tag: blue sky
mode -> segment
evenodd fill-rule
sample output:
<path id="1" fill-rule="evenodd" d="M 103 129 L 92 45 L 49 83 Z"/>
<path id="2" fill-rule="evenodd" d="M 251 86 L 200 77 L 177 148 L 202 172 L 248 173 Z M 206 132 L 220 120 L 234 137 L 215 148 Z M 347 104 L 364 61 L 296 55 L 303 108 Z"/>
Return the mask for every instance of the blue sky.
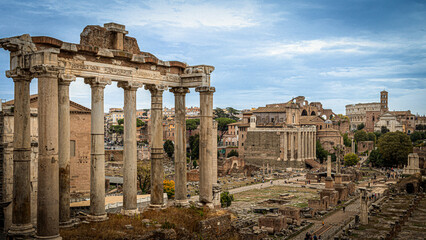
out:
<path id="1" fill-rule="evenodd" d="M 108 22 L 115 22 L 126 25 L 129 35 L 137 38 L 141 51 L 150 52 L 163 60 L 176 60 L 185 62 L 191 65 L 206 64 L 216 66 L 212 76 L 212 83 L 216 88 L 214 107 L 232 106 L 239 109 L 262 106 L 269 103 L 285 102 L 296 96 L 303 95 L 310 101 L 321 101 L 325 108 L 331 108 L 337 113 L 344 113 L 346 104 L 379 101 L 379 92 L 385 88 L 389 93 L 389 106 L 391 110 L 410 110 L 414 113 L 426 114 L 426 1 L 359 0 L 263 1 L 248 0 L 244 1 L 185 1 L 181 0 L 135 1 L 113 0 L 108 1 L 68 0 L 9 1 L 0 0 L 0 38 L 28 33 L 34 36 L 50 36 L 68 42 L 79 43 L 79 35 L 86 25 L 102 25 Z M 0 98 L 13 99 L 13 81 L 5 77 L 4 73 L 9 67 L 9 53 L 0 49 Z M 71 85 L 71 99 L 90 108 L 90 88 L 80 79 Z M 114 84 L 105 89 L 105 109 L 123 106 L 123 91 Z M 149 91 L 139 89 L 137 108 L 148 108 L 150 104 Z M 199 106 L 199 94 L 192 90 L 187 99 L 187 106 Z M 172 93 L 164 93 L 164 105 L 170 107 L 174 106 Z M 31 93 L 37 93 L 37 81 L 32 80 Z"/>

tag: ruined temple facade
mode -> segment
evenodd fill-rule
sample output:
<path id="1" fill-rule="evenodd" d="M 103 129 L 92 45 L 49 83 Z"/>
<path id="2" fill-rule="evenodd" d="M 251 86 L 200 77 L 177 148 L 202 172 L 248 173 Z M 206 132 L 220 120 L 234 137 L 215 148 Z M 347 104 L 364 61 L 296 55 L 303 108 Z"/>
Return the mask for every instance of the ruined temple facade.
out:
<path id="1" fill-rule="evenodd" d="M 128 36 L 124 25 L 109 22 L 103 26 L 87 26 L 81 34 L 79 44 L 65 42 L 51 37 L 32 37 L 27 34 L 8 38 L 0 39 L 0 47 L 10 51 L 10 70 L 6 71 L 7 77 L 13 79 L 15 88 L 13 146 L 13 177 L 12 223 L 7 233 L 12 237 L 27 237 L 35 232 L 39 238 L 52 239 L 59 239 L 59 225 L 68 226 L 73 223 L 70 217 L 70 137 L 70 113 L 69 86 L 78 78 L 83 78 L 85 83 L 91 86 L 90 197 L 90 213 L 87 219 L 91 221 L 103 221 L 107 219 L 105 209 L 104 101 L 104 88 L 114 80 L 124 92 L 124 102 L 123 199 L 123 214 L 130 215 L 138 213 L 137 203 L 136 164 L 137 157 L 136 140 L 136 90 L 143 88 L 151 93 L 151 199 L 150 208 L 164 208 L 163 189 L 163 139 L 162 110 L 163 92 L 169 90 L 174 94 L 176 115 L 175 138 L 175 194 L 176 202 L 181 205 L 187 204 L 186 175 L 186 153 L 185 98 L 191 87 L 200 94 L 200 204 L 213 207 L 213 169 L 218 166 L 213 164 L 216 137 L 213 131 L 213 95 L 215 88 L 210 85 L 210 75 L 215 67 L 206 65 L 189 66 L 185 63 L 174 61 L 161 61 L 152 54 L 140 51 L 136 39 Z M 31 157 L 30 100 L 29 87 L 32 78 L 38 78 L 38 132 L 37 223 L 35 227 L 31 221 Z"/>

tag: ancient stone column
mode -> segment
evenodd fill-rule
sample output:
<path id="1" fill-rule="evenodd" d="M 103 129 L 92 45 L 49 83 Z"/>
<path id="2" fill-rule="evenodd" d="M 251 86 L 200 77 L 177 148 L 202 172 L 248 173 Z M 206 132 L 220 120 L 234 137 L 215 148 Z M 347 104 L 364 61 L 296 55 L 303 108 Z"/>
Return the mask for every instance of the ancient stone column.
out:
<path id="1" fill-rule="evenodd" d="M 145 89 L 149 90 L 151 94 L 151 160 L 151 199 L 150 208 L 164 208 L 163 185 L 164 176 L 163 161 L 163 126 L 162 122 L 163 118 L 162 110 L 163 92 L 167 87 L 155 85 L 146 85 Z"/>
<path id="2" fill-rule="evenodd" d="M 287 134 L 288 136 L 287 132 L 284 132 L 283 135 L 283 146 L 284 146 L 283 150 L 284 154 L 283 159 L 285 161 L 287 161 L 288 147 L 287 138 Z"/>
<path id="3" fill-rule="evenodd" d="M 295 160 L 294 157 L 294 150 L 295 146 L 294 139 L 294 133 L 292 130 L 290 133 L 289 131 L 290 141 L 290 146 L 291 150 L 290 148 L 291 152 L 290 161 L 294 161 Z"/>
<path id="4" fill-rule="evenodd" d="M 302 149 L 301 134 L 301 129 L 299 128 L 297 132 L 297 140 L 298 144 L 297 155 L 297 161 L 301 161 L 302 159 L 301 155 L 302 155 L 301 151 Z"/>
<path id="5" fill-rule="evenodd" d="M 59 235 L 59 174 L 58 151 L 58 82 L 59 68 L 54 66 L 46 65 L 39 65 L 32 70 L 36 72 L 38 79 L 38 121 L 39 133 L 38 184 L 37 211 L 37 237 L 45 239 L 62 239 Z"/>
<path id="6" fill-rule="evenodd" d="M 30 184 L 31 154 L 31 137 L 30 114 L 30 84 L 32 77 L 28 72 L 7 71 L 6 75 L 13 79 L 15 87 L 14 90 L 14 119 L 13 142 L 13 190 L 12 213 L 12 224 L 9 230 L 8 235 L 12 237 L 20 237 L 25 238 L 35 232 L 35 230 L 31 222 L 31 188 Z"/>
<path id="7" fill-rule="evenodd" d="M 90 215 L 88 216 L 88 220 L 93 221 L 103 221 L 108 219 L 105 210 L 105 163 L 104 140 L 104 89 L 107 84 L 111 84 L 111 80 L 94 76 L 93 78 L 85 78 L 84 80 L 86 84 L 90 84 L 91 88 L 91 148 L 90 191 Z"/>
<path id="8" fill-rule="evenodd" d="M 218 177 L 217 166 L 217 159 L 218 161 L 217 154 L 217 137 L 218 125 L 217 121 L 213 120 L 213 128 L 212 132 L 213 142 L 213 150 L 212 173 L 212 177 L 213 185 L 217 184 Z"/>
<path id="9" fill-rule="evenodd" d="M 368 224 L 368 201 L 367 192 L 365 188 L 359 188 L 361 192 L 360 197 L 360 223 L 364 225 Z"/>
<path id="10" fill-rule="evenodd" d="M 308 133 L 305 129 L 304 138 L 304 158 L 307 159 L 309 158 L 308 153 Z"/>
<path id="11" fill-rule="evenodd" d="M 75 80 L 75 76 L 69 75 L 61 75 L 59 79 L 58 92 L 58 103 L 59 137 L 58 141 L 59 147 L 59 219 L 61 227 L 71 227 L 73 223 L 70 217 L 70 110 L 69 87 L 71 82 Z"/>
<path id="12" fill-rule="evenodd" d="M 170 92 L 174 93 L 175 99 L 175 146 L 174 150 L 175 160 L 175 195 L 176 205 L 183 206 L 188 205 L 187 194 L 187 190 L 186 153 L 186 121 L 185 116 L 186 112 L 185 103 L 185 97 L 188 92 L 189 94 L 189 89 L 180 87 L 178 88 L 172 88 Z"/>
<path id="13" fill-rule="evenodd" d="M 316 159 L 316 133 L 314 130 L 313 135 L 313 158 Z"/>
<path id="14" fill-rule="evenodd" d="M 196 91 L 200 93 L 200 145 L 199 149 L 200 155 L 200 180 L 199 189 L 200 203 L 207 206 L 211 208 L 213 207 L 212 200 L 213 200 L 212 177 L 212 171 L 211 171 L 213 152 L 213 139 L 212 135 L 213 113 L 213 94 L 215 91 L 215 87 L 197 87 Z"/>
<path id="15" fill-rule="evenodd" d="M 327 177 L 331 177 L 331 169 L 332 171 L 331 166 L 331 155 L 327 155 Z"/>
<path id="16" fill-rule="evenodd" d="M 355 153 L 355 145 L 353 137 L 351 140 L 351 145 L 352 153 Z"/>
<path id="17" fill-rule="evenodd" d="M 124 89 L 124 134 L 123 139 L 124 144 L 123 159 L 124 163 L 123 168 L 123 203 L 122 214 L 130 216 L 134 215 L 138 213 L 137 200 L 137 153 L 136 130 L 136 93 L 138 88 L 142 86 L 141 84 L 126 82 L 119 82 L 117 86 Z"/>

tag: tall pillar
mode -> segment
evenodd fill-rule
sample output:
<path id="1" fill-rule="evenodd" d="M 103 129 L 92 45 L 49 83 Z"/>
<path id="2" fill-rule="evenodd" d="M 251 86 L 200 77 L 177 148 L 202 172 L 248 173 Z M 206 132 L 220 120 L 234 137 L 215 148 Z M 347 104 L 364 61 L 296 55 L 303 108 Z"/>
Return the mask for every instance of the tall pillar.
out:
<path id="1" fill-rule="evenodd" d="M 301 158 L 302 153 L 301 151 L 302 149 L 301 136 L 301 130 L 302 129 L 298 128 L 297 133 L 298 148 L 297 151 L 297 161 L 302 161 L 302 156 Z"/>
<path id="2" fill-rule="evenodd" d="M 59 235 L 59 174 L 58 151 L 58 83 L 59 67 L 47 65 L 42 65 L 34 68 L 38 78 L 38 119 L 39 135 L 38 182 L 37 211 L 37 237 L 45 239 L 62 239 Z M 55 53 L 44 52 L 50 59 L 54 59 Z"/>
<path id="3" fill-rule="evenodd" d="M 365 188 L 360 188 L 361 192 L 360 197 L 360 223 L 364 225 L 368 224 L 368 201 L 367 192 Z"/>
<path id="4" fill-rule="evenodd" d="M 212 139 L 213 146 L 212 171 L 212 177 L 213 185 L 217 184 L 218 177 L 217 166 L 218 161 L 217 154 L 217 139 L 218 135 L 217 134 L 218 126 L 218 122 L 214 120 L 213 121 L 213 126 L 212 135 L 213 141 Z"/>
<path id="5" fill-rule="evenodd" d="M 111 84 L 111 80 L 94 76 L 93 78 L 85 78 L 84 80 L 86 84 L 90 84 L 91 88 L 91 154 L 90 185 L 90 215 L 88 216 L 88 220 L 93 221 L 103 221 L 108 219 L 105 210 L 105 162 L 104 139 L 104 89 L 107 84 Z"/>
<path id="6" fill-rule="evenodd" d="M 312 157 L 315 159 L 317 159 L 317 141 L 315 129 L 314 130 L 312 133 L 313 142 L 312 143 Z"/>
<path id="7" fill-rule="evenodd" d="M 331 169 L 332 171 L 331 166 L 331 155 L 327 155 L 327 177 L 331 177 Z"/>
<path id="8" fill-rule="evenodd" d="M 213 93 L 215 92 L 215 88 L 206 86 L 204 87 L 197 87 L 196 91 L 200 93 L 200 144 L 199 148 L 200 156 L 200 185 L 199 189 L 200 203 L 207 206 L 211 208 L 213 207 L 212 200 L 213 202 L 212 176 L 211 165 L 212 167 L 213 147 L 212 128 L 213 120 Z"/>
<path id="9" fill-rule="evenodd" d="M 123 159 L 124 163 L 123 168 L 123 204 L 122 213 L 125 215 L 131 216 L 138 213 L 137 200 L 137 158 L 136 125 L 136 93 L 138 88 L 142 86 L 141 84 L 126 82 L 119 82 L 117 86 L 124 89 L 124 144 Z"/>
<path id="10" fill-rule="evenodd" d="M 151 199 L 150 208 L 160 208 L 164 207 L 163 186 L 164 173 L 163 164 L 163 126 L 162 122 L 163 118 L 162 110 L 163 92 L 167 87 L 155 85 L 146 85 L 145 89 L 150 91 L 151 95 L 151 124 L 152 122 L 151 131 Z"/>
<path id="11" fill-rule="evenodd" d="M 294 133 L 292 130 L 290 133 L 289 131 L 290 141 L 290 150 L 291 152 L 290 161 L 294 161 L 295 160 L 294 157 L 294 150 L 295 146 L 294 139 Z"/>
<path id="12" fill-rule="evenodd" d="M 31 192 L 30 179 L 31 159 L 31 137 L 30 114 L 30 84 L 32 77 L 29 73 L 25 72 L 7 71 L 6 73 L 7 77 L 13 78 L 15 87 L 14 90 L 14 119 L 13 142 L 13 189 L 12 212 L 12 224 L 8 233 L 11 237 L 27 237 L 35 232 L 35 230 L 31 222 Z"/>
<path id="13" fill-rule="evenodd" d="M 186 153 L 186 121 L 185 116 L 186 112 L 185 103 L 185 97 L 188 92 L 189 94 L 189 89 L 180 87 L 170 89 L 170 92 L 174 93 L 175 99 L 175 146 L 174 150 L 175 160 L 175 195 L 176 205 L 183 206 L 188 205 L 187 194 L 187 190 Z"/>
<path id="14" fill-rule="evenodd" d="M 303 130 L 302 135 L 302 159 L 305 160 L 306 158 L 306 132 L 307 131 Z"/>
<path id="15" fill-rule="evenodd" d="M 283 150 L 284 154 L 283 159 L 285 161 L 287 161 L 288 150 L 287 135 L 288 135 L 286 131 L 284 132 L 283 133 L 283 146 L 284 146 Z"/>
<path id="16" fill-rule="evenodd" d="M 312 132 L 310 131 L 308 132 L 309 138 L 309 156 L 312 160 L 313 156 L 312 147 L 313 146 L 312 142 L 313 144 L 312 136 Z"/>
<path id="17" fill-rule="evenodd" d="M 307 130 L 305 130 L 304 137 L 304 155 L 305 159 L 308 159 L 309 158 L 308 151 L 308 134 Z"/>
<path id="18" fill-rule="evenodd" d="M 59 145 L 59 215 L 60 227 L 70 227 L 73 225 L 72 221 L 70 217 L 70 108 L 69 87 L 71 82 L 75 80 L 75 76 L 69 75 L 63 75 L 59 78 L 58 93 L 58 104 L 59 137 L 58 141 Z"/>
<path id="19" fill-rule="evenodd" d="M 351 145 L 352 153 L 355 153 L 355 145 L 354 138 L 352 138 L 351 141 Z"/>

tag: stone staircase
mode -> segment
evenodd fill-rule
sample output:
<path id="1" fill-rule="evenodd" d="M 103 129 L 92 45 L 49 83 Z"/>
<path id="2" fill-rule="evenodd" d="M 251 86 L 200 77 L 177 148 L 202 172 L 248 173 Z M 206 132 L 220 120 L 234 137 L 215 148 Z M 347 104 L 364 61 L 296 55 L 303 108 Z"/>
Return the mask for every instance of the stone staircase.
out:
<path id="1" fill-rule="evenodd" d="M 311 159 L 305 159 L 305 164 L 309 166 L 314 170 L 320 169 L 322 165 L 317 160 Z"/>

